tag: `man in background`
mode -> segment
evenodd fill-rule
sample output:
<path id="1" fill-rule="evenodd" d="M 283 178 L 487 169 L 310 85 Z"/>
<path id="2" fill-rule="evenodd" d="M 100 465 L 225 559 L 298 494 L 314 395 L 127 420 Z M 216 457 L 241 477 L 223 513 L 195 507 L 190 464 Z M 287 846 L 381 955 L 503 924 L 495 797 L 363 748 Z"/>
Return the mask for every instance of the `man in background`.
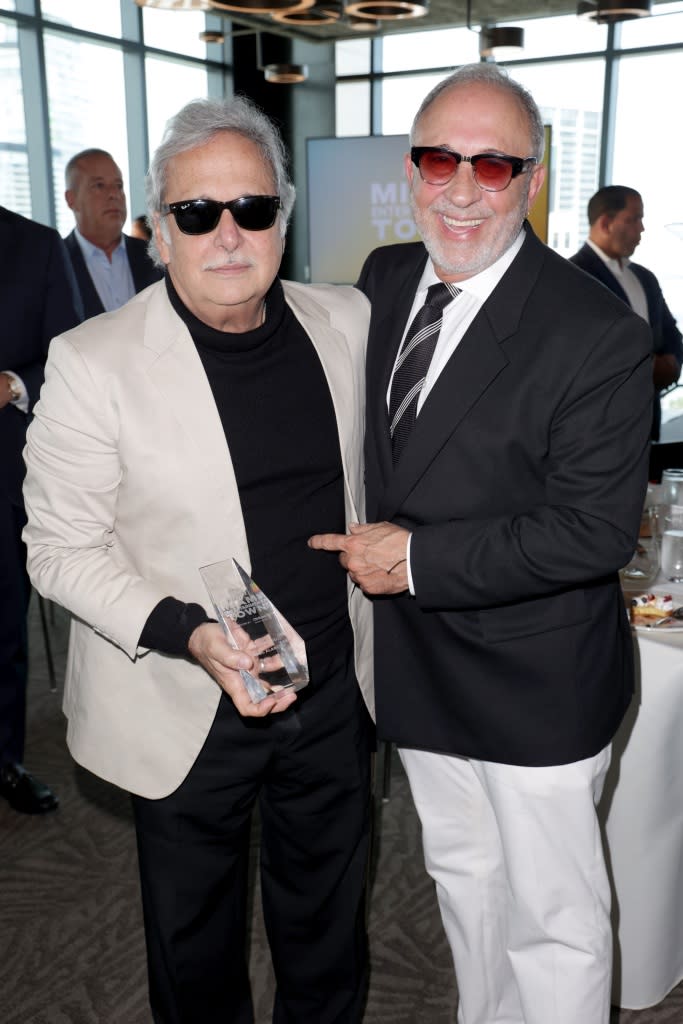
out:
<path id="1" fill-rule="evenodd" d="M 649 329 L 631 310 L 536 239 L 525 217 L 543 182 L 543 122 L 533 97 L 494 64 L 464 66 L 433 89 L 416 114 L 405 166 L 420 243 L 383 246 L 369 255 L 358 282 L 373 304 L 367 356 L 366 476 L 368 524 L 352 525 L 348 537 L 313 537 L 311 546 L 340 551 L 352 581 L 374 596 L 377 725 L 379 738 L 397 743 L 421 821 L 427 869 L 436 882 L 440 910 L 454 958 L 460 1001 L 458 1024 L 609 1024 L 611 969 L 610 893 L 596 812 L 610 758 L 610 744 L 634 690 L 632 641 L 617 572 L 634 551 L 645 493 L 651 404 Z"/>
<path id="2" fill-rule="evenodd" d="M 43 380 L 45 360 L 51 338 L 76 325 L 83 318 L 75 280 L 62 239 L 55 230 L 0 207 L 0 306 L 3 318 L 0 333 L 0 524 L 0 793 L 17 812 L 41 813 L 54 809 L 59 801 L 51 790 L 23 768 L 24 759 L 28 649 L 26 616 L 31 588 L 26 572 L 26 551 L 20 537 L 25 521 L 22 487 L 24 472 L 23 452 L 27 426 Z"/>
<path id="3" fill-rule="evenodd" d="M 644 213 L 642 197 L 636 190 L 623 186 L 611 185 L 599 189 L 588 203 L 589 238 L 578 252 L 570 258 L 573 263 L 600 281 L 650 324 L 653 337 L 653 366 L 654 396 L 651 438 L 659 441 L 661 421 L 660 392 L 678 380 L 683 362 L 683 346 L 679 329 L 667 305 L 657 278 L 650 270 L 629 260 L 640 242 L 644 227 L 643 221 Z"/>
<path id="4" fill-rule="evenodd" d="M 140 239 L 124 235 L 122 231 L 127 215 L 126 199 L 121 171 L 108 152 L 92 148 L 78 153 L 69 160 L 65 170 L 66 200 L 75 217 L 76 227 L 65 239 L 80 291 L 86 318 L 117 309 L 139 292 L 163 276 L 148 256 L 146 243 Z"/>
<path id="5" fill-rule="evenodd" d="M 152 237 L 152 233 L 147 216 L 143 214 L 134 218 L 131 224 L 131 237 L 143 240 L 148 243 Z"/>

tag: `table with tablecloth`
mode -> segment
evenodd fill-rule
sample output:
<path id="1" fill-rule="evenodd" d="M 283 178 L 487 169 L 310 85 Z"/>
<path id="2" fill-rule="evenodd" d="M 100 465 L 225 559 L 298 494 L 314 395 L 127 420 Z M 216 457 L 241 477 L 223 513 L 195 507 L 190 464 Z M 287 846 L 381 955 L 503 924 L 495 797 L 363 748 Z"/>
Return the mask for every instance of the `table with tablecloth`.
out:
<path id="1" fill-rule="evenodd" d="M 683 631 L 652 631 L 633 631 L 638 675 L 636 695 L 614 741 L 612 763 L 600 809 L 606 832 L 608 861 L 613 882 L 614 906 L 615 967 L 613 1004 L 636 1010 L 659 1003 L 683 978 Z M 677 605 L 683 604 L 683 585 L 668 584 L 660 578 L 648 590 L 658 593 L 671 592 Z"/>

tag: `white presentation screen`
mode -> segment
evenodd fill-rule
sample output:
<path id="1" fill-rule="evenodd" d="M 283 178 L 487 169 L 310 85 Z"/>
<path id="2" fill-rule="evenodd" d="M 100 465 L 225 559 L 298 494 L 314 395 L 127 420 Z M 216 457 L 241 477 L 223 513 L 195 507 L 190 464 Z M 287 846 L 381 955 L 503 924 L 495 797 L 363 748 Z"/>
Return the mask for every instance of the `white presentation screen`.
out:
<path id="1" fill-rule="evenodd" d="M 307 139 L 307 170 L 310 280 L 316 283 L 355 284 L 366 255 L 379 245 L 419 240 L 410 210 L 403 158 L 409 147 L 407 135 Z"/>

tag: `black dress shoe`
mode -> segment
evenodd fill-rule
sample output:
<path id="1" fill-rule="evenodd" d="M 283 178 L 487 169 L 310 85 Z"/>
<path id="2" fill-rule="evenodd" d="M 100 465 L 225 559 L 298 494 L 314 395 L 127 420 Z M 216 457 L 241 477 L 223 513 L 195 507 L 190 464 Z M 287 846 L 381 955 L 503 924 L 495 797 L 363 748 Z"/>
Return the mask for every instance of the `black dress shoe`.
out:
<path id="1" fill-rule="evenodd" d="M 58 805 L 58 798 L 48 787 L 30 774 L 18 763 L 11 762 L 3 764 L 0 768 L 0 795 L 7 799 L 11 806 L 19 812 L 31 814 L 41 814 L 55 809 Z"/>

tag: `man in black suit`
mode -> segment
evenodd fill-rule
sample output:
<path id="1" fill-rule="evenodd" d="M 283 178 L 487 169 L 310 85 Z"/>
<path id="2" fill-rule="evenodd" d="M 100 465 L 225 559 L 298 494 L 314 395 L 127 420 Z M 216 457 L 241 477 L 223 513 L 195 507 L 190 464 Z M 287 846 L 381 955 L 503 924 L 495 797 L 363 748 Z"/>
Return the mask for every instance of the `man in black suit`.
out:
<path id="1" fill-rule="evenodd" d="M 629 260 L 640 241 L 644 229 L 643 220 L 644 214 L 642 197 L 636 190 L 623 186 L 601 187 L 588 203 L 589 239 L 571 259 L 573 263 L 600 281 L 650 324 L 653 336 L 653 376 L 655 393 L 651 438 L 659 441 L 661 420 L 660 391 L 678 380 L 683 362 L 683 346 L 680 332 L 664 298 L 661 288 L 654 274 L 644 267 Z"/>
<path id="2" fill-rule="evenodd" d="M 65 170 L 66 200 L 75 217 L 76 227 L 65 240 L 78 283 L 86 318 L 117 309 L 136 294 L 164 276 L 148 256 L 146 242 L 121 233 L 128 212 L 121 171 L 108 152 L 92 148 L 78 153 L 69 160 Z"/>
<path id="3" fill-rule="evenodd" d="M 610 759 L 610 742 L 633 695 L 633 649 L 617 571 L 634 552 L 646 486 L 649 419 L 650 333 L 640 317 L 537 240 L 524 216 L 542 184 L 543 123 L 532 97 L 493 64 L 463 67 L 432 90 L 417 113 L 405 162 L 414 217 L 425 243 L 380 247 L 367 260 L 358 283 L 373 303 L 367 358 L 368 383 L 366 465 L 368 523 L 352 526 L 349 535 L 312 537 L 310 546 L 339 551 L 353 581 L 375 596 L 375 674 L 378 735 L 398 744 L 421 820 L 427 868 L 435 880 L 442 917 L 454 958 L 460 997 L 458 1024 L 608 1024 L 611 968 L 610 895 L 595 809 Z M 430 361 L 419 357 L 426 342 L 436 343 Z M 420 329 L 405 331 L 417 313 Z"/>
<path id="4" fill-rule="evenodd" d="M 51 338 L 76 325 L 82 317 L 75 279 L 63 243 L 56 231 L 0 207 L 0 306 L 4 320 L 0 332 L 0 449 L 3 458 L 0 479 L 0 793 L 16 810 L 28 813 L 41 813 L 56 808 L 58 800 L 51 790 L 23 768 L 28 657 L 26 618 L 30 589 L 26 568 L 26 552 L 20 536 L 26 520 L 22 495 L 24 464 L 22 456 L 28 421 L 42 384 L 44 363 Z"/>

